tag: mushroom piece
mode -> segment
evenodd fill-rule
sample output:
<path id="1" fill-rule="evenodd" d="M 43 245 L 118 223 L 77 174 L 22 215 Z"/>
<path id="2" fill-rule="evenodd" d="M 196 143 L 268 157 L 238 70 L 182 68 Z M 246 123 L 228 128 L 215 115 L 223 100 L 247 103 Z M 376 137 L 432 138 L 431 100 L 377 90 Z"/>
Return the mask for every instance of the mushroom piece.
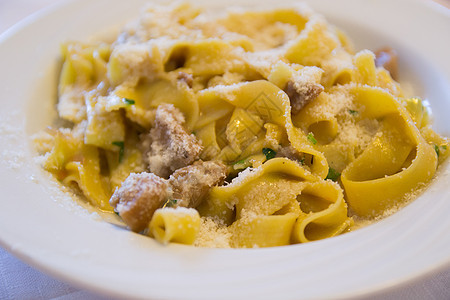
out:
<path id="1" fill-rule="evenodd" d="M 398 56 L 397 52 L 393 49 L 389 47 L 385 47 L 380 49 L 375 52 L 376 57 L 375 59 L 375 63 L 377 67 L 382 67 L 386 69 L 390 74 L 395 81 L 398 77 L 398 66 L 397 59 L 398 61 Z"/>
<path id="2" fill-rule="evenodd" d="M 216 161 L 198 161 L 191 165 L 177 170 L 171 175 L 168 181 L 172 188 L 173 192 L 173 198 L 182 200 L 177 205 L 195 208 L 203 201 L 212 187 L 223 183 L 226 177 L 226 167 L 223 163 Z"/>
<path id="3" fill-rule="evenodd" d="M 296 114 L 305 106 L 317 97 L 324 89 L 322 85 L 313 83 L 303 83 L 291 81 L 288 81 L 284 90 L 288 96 L 290 100 L 291 106 L 291 113 Z"/>
<path id="4" fill-rule="evenodd" d="M 133 173 L 128 176 L 126 180 L 122 183 L 121 187 L 116 189 L 109 201 L 111 205 L 132 231 L 139 232 L 145 229 L 149 223 L 156 209 L 157 209 L 169 198 L 170 194 L 169 186 L 166 180 L 161 178 L 154 174 L 144 172 L 142 173 Z"/>
<path id="5" fill-rule="evenodd" d="M 203 148 L 200 143 L 194 135 L 187 132 L 183 126 L 185 121 L 182 113 L 171 104 L 160 104 L 156 110 L 155 119 L 155 125 L 150 131 L 148 135 L 144 137 L 143 146 L 148 148 L 146 156 L 149 166 L 149 171 L 161 177 L 168 178 L 175 170 L 189 165 L 198 159 Z"/>

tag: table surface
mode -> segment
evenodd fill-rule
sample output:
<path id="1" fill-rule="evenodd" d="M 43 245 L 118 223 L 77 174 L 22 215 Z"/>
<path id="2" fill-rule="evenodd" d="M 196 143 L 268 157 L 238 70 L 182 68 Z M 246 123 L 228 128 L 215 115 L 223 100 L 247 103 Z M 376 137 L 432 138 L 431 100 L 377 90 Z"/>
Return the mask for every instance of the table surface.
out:
<path id="1" fill-rule="evenodd" d="M 62 299 L 66 300 L 81 299 L 105 299 L 104 297 L 85 290 L 74 287 L 69 284 L 53 278 L 43 273 L 24 263 L 0 247 L 0 299 Z M 382 300 L 391 299 L 434 299 L 439 300 L 450 299 L 450 268 L 441 271 L 429 277 L 408 284 L 397 289 L 386 292 L 370 298 Z M 35 12 L 46 7 L 62 0 L 0 0 L 0 34 L 16 23 Z M 450 9 L 450 0 L 433 0 L 436 2 Z"/>

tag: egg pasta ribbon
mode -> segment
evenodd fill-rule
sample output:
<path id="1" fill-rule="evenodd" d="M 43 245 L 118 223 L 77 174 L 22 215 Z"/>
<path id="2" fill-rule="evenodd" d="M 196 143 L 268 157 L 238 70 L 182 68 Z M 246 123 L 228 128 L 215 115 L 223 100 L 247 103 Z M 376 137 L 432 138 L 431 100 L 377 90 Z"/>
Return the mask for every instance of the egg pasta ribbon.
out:
<path id="1" fill-rule="evenodd" d="M 381 130 L 373 141 L 361 155 L 344 170 L 341 177 L 350 207 L 358 214 L 362 216 L 374 216 L 395 205 L 406 195 L 414 191 L 419 184 L 428 182 L 434 175 L 437 165 L 437 156 L 432 146 L 427 143 L 413 123 L 405 108 L 390 94 L 378 88 L 372 88 L 365 86 L 356 86 L 350 90 L 355 100 L 366 108 L 361 112 L 363 116 L 374 118 L 383 118 Z"/>
<path id="2" fill-rule="evenodd" d="M 218 217 L 226 224 L 230 224 L 231 240 L 232 245 L 240 247 L 261 247 L 286 245 L 292 242 L 304 242 L 336 235 L 342 232 L 351 225 L 351 220 L 347 216 L 347 207 L 341 190 L 337 184 L 328 181 L 324 182 L 294 161 L 284 158 L 275 158 L 266 162 L 257 168 L 240 173 L 234 181 L 226 186 L 213 188 L 207 200 L 199 209 L 202 215 Z M 315 198 L 309 196 L 315 193 Z"/>
<path id="3" fill-rule="evenodd" d="M 305 165 L 309 167 L 311 171 L 320 177 L 325 178 L 328 170 L 328 166 L 325 158 L 322 153 L 314 149 L 312 142 L 303 131 L 293 125 L 290 112 L 290 104 L 289 99 L 285 93 L 272 83 L 263 80 L 259 80 L 251 82 L 237 84 L 229 86 L 223 86 L 219 88 L 212 88 L 201 91 L 198 95 L 201 102 L 203 97 L 217 99 L 218 104 L 224 101 L 237 107 L 249 111 L 248 118 L 252 119 L 251 114 L 256 116 L 250 124 L 260 122 L 255 118 L 257 117 L 265 123 L 269 122 L 285 128 L 289 142 L 299 154 L 303 153 L 315 157 L 305 161 Z M 244 132 L 248 131 L 250 126 L 241 122 L 237 122 L 234 126 L 242 126 L 242 128 L 234 128 L 233 130 L 237 132 Z M 217 128 L 216 131 L 220 132 L 224 129 Z M 202 116 L 198 121 L 201 122 Z M 208 115 L 204 112 L 203 115 Z"/>
<path id="4" fill-rule="evenodd" d="M 166 244 L 170 242 L 185 244 L 193 244 L 199 231 L 200 223 L 200 217 L 196 209 L 178 208 L 177 209 L 171 208 L 157 209 L 149 225 L 149 234 L 161 243 Z"/>
<path id="5" fill-rule="evenodd" d="M 353 224 L 353 219 L 347 216 L 347 205 L 344 199 L 342 190 L 337 183 L 329 181 L 319 181 L 315 182 L 309 182 L 301 189 L 301 193 L 296 197 L 300 204 L 301 212 L 295 223 L 292 233 L 292 238 L 293 242 L 308 242 L 338 235 L 349 229 Z"/>
<path id="6" fill-rule="evenodd" d="M 76 183 L 88 200 L 94 205 L 105 211 L 112 211 L 112 207 L 109 204 L 109 199 L 111 195 L 108 178 L 105 178 L 101 173 L 98 149 L 95 146 L 85 145 L 78 139 L 71 134 L 64 135 L 59 131 L 53 133 L 54 135 L 54 144 L 51 151 L 44 162 L 44 168 L 57 175 L 58 179 L 67 184 Z"/>

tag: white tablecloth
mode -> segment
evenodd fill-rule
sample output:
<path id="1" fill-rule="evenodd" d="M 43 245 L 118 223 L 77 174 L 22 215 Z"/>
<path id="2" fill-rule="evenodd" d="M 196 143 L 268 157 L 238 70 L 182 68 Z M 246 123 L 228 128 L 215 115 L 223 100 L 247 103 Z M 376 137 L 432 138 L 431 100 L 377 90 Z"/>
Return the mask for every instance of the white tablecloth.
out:
<path id="1" fill-rule="evenodd" d="M 106 299 L 91 292 L 76 288 L 67 283 L 62 282 L 47 275 L 22 262 L 0 247 L 0 299 L 62 299 L 66 300 L 83 299 Z M 392 299 L 414 299 L 450 300 L 450 266 L 447 268 L 429 277 L 415 281 L 394 290 L 384 292 L 369 299 L 377 299 L 381 300 Z M 17 22 L 40 9 L 59 1 L 61 0 L 0 0 L 0 33 L 1 33 Z M 450 8 L 450 0 L 437 0 L 436 1 Z"/>
<path id="2" fill-rule="evenodd" d="M 106 299 L 89 292 L 75 288 L 68 284 L 55 279 L 29 266 L 13 256 L 0 247 L 0 299 L 31 299 L 35 300 L 46 299 L 62 299 L 66 300 L 87 299 Z"/>

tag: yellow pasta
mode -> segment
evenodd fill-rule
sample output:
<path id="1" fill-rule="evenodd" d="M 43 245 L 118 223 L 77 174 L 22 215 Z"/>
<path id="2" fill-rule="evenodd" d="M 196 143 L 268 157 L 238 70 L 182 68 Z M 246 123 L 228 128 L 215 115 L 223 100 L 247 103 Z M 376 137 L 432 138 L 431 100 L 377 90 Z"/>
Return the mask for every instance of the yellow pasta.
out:
<path id="1" fill-rule="evenodd" d="M 115 146 L 113 142 L 123 142 L 125 139 L 125 128 L 123 118 L 119 111 L 106 112 L 101 103 L 97 102 L 92 95 L 86 96 L 87 125 L 85 132 L 84 142 L 89 145 L 93 145 L 104 149 L 113 150 Z"/>
<path id="2" fill-rule="evenodd" d="M 200 217 L 198 213 L 195 209 L 185 209 L 163 208 L 156 211 L 149 225 L 149 232 L 155 239 L 164 244 L 171 242 L 192 245 L 198 233 L 200 224 Z"/>
<path id="3" fill-rule="evenodd" d="M 44 154 L 43 167 L 63 183 L 77 189 L 95 208 L 114 213 L 133 231 L 148 235 L 160 242 L 204 246 L 203 241 L 221 240 L 219 244 L 234 247 L 269 247 L 303 243 L 334 237 L 352 230 L 361 223 L 376 220 L 410 201 L 412 196 L 433 178 L 439 165 L 450 155 L 448 139 L 432 130 L 430 106 L 420 98 L 407 96 L 392 76 L 397 73 L 389 65 L 381 66 L 376 53 L 366 50 L 355 53 L 350 40 L 344 32 L 327 23 L 325 18 L 302 8 L 231 12 L 214 18 L 188 4 L 174 4 L 167 7 L 153 6 L 146 9 L 139 20 L 125 28 L 114 43 L 67 43 L 63 45 L 57 109 L 60 117 L 71 124 L 67 128 L 49 129 L 37 138 L 37 148 Z"/>
<path id="4" fill-rule="evenodd" d="M 320 65 L 324 59 L 331 54 L 332 51 L 339 46 L 339 40 L 328 30 L 326 22 L 319 17 L 314 17 L 307 21 L 304 31 L 301 32 L 293 46 L 288 49 L 286 53 L 286 58 L 291 62 L 307 66 Z"/>
<path id="5" fill-rule="evenodd" d="M 232 234 L 231 243 L 233 247 L 244 247 L 248 248 L 257 247 L 268 247 L 290 245 L 290 235 L 292 231 L 292 228 L 297 217 L 297 214 L 288 214 L 284 215 L 258 216 L 251 220 L 245 219 L 241 219 L 235 222 L 229 227 Z"/>
<path id="6" fill-rule="evenodd" d="M 341 190 L 338 185 L 327 181 L 320 181 L 306 184 L 297 198 L 299 202 L 302 213 L 297 219 L 292 234 L 293 241 L 298 242 L 305 242 L 322 239 L 338 235 L 346 230 L 353 224 L 353 220 L 347 216 L 347 207 Z"/>
<path id="7" fill-rule="evenodd" d="M 363 102 L 365 107 L 364 114 L 379 118 L 384 116 L 383 123 L 379 132 L 364 152 L 350 165 L 343 172 L 342 181 L 348 198 L 348 202 L 357 213 L 364 216 L 374 216 L 391 207 L 405 195 L 411 192 L 421 183 L 426 183 L 432 178 L 437 166 L 437 152 L 427 143 L 413 123 L 403 107 L 389 93 L 379 90 L 374 90 L 363 86 L 354 90 L 357 100 Z M 359 199 L 365 199 L 364 203 Z"/>

